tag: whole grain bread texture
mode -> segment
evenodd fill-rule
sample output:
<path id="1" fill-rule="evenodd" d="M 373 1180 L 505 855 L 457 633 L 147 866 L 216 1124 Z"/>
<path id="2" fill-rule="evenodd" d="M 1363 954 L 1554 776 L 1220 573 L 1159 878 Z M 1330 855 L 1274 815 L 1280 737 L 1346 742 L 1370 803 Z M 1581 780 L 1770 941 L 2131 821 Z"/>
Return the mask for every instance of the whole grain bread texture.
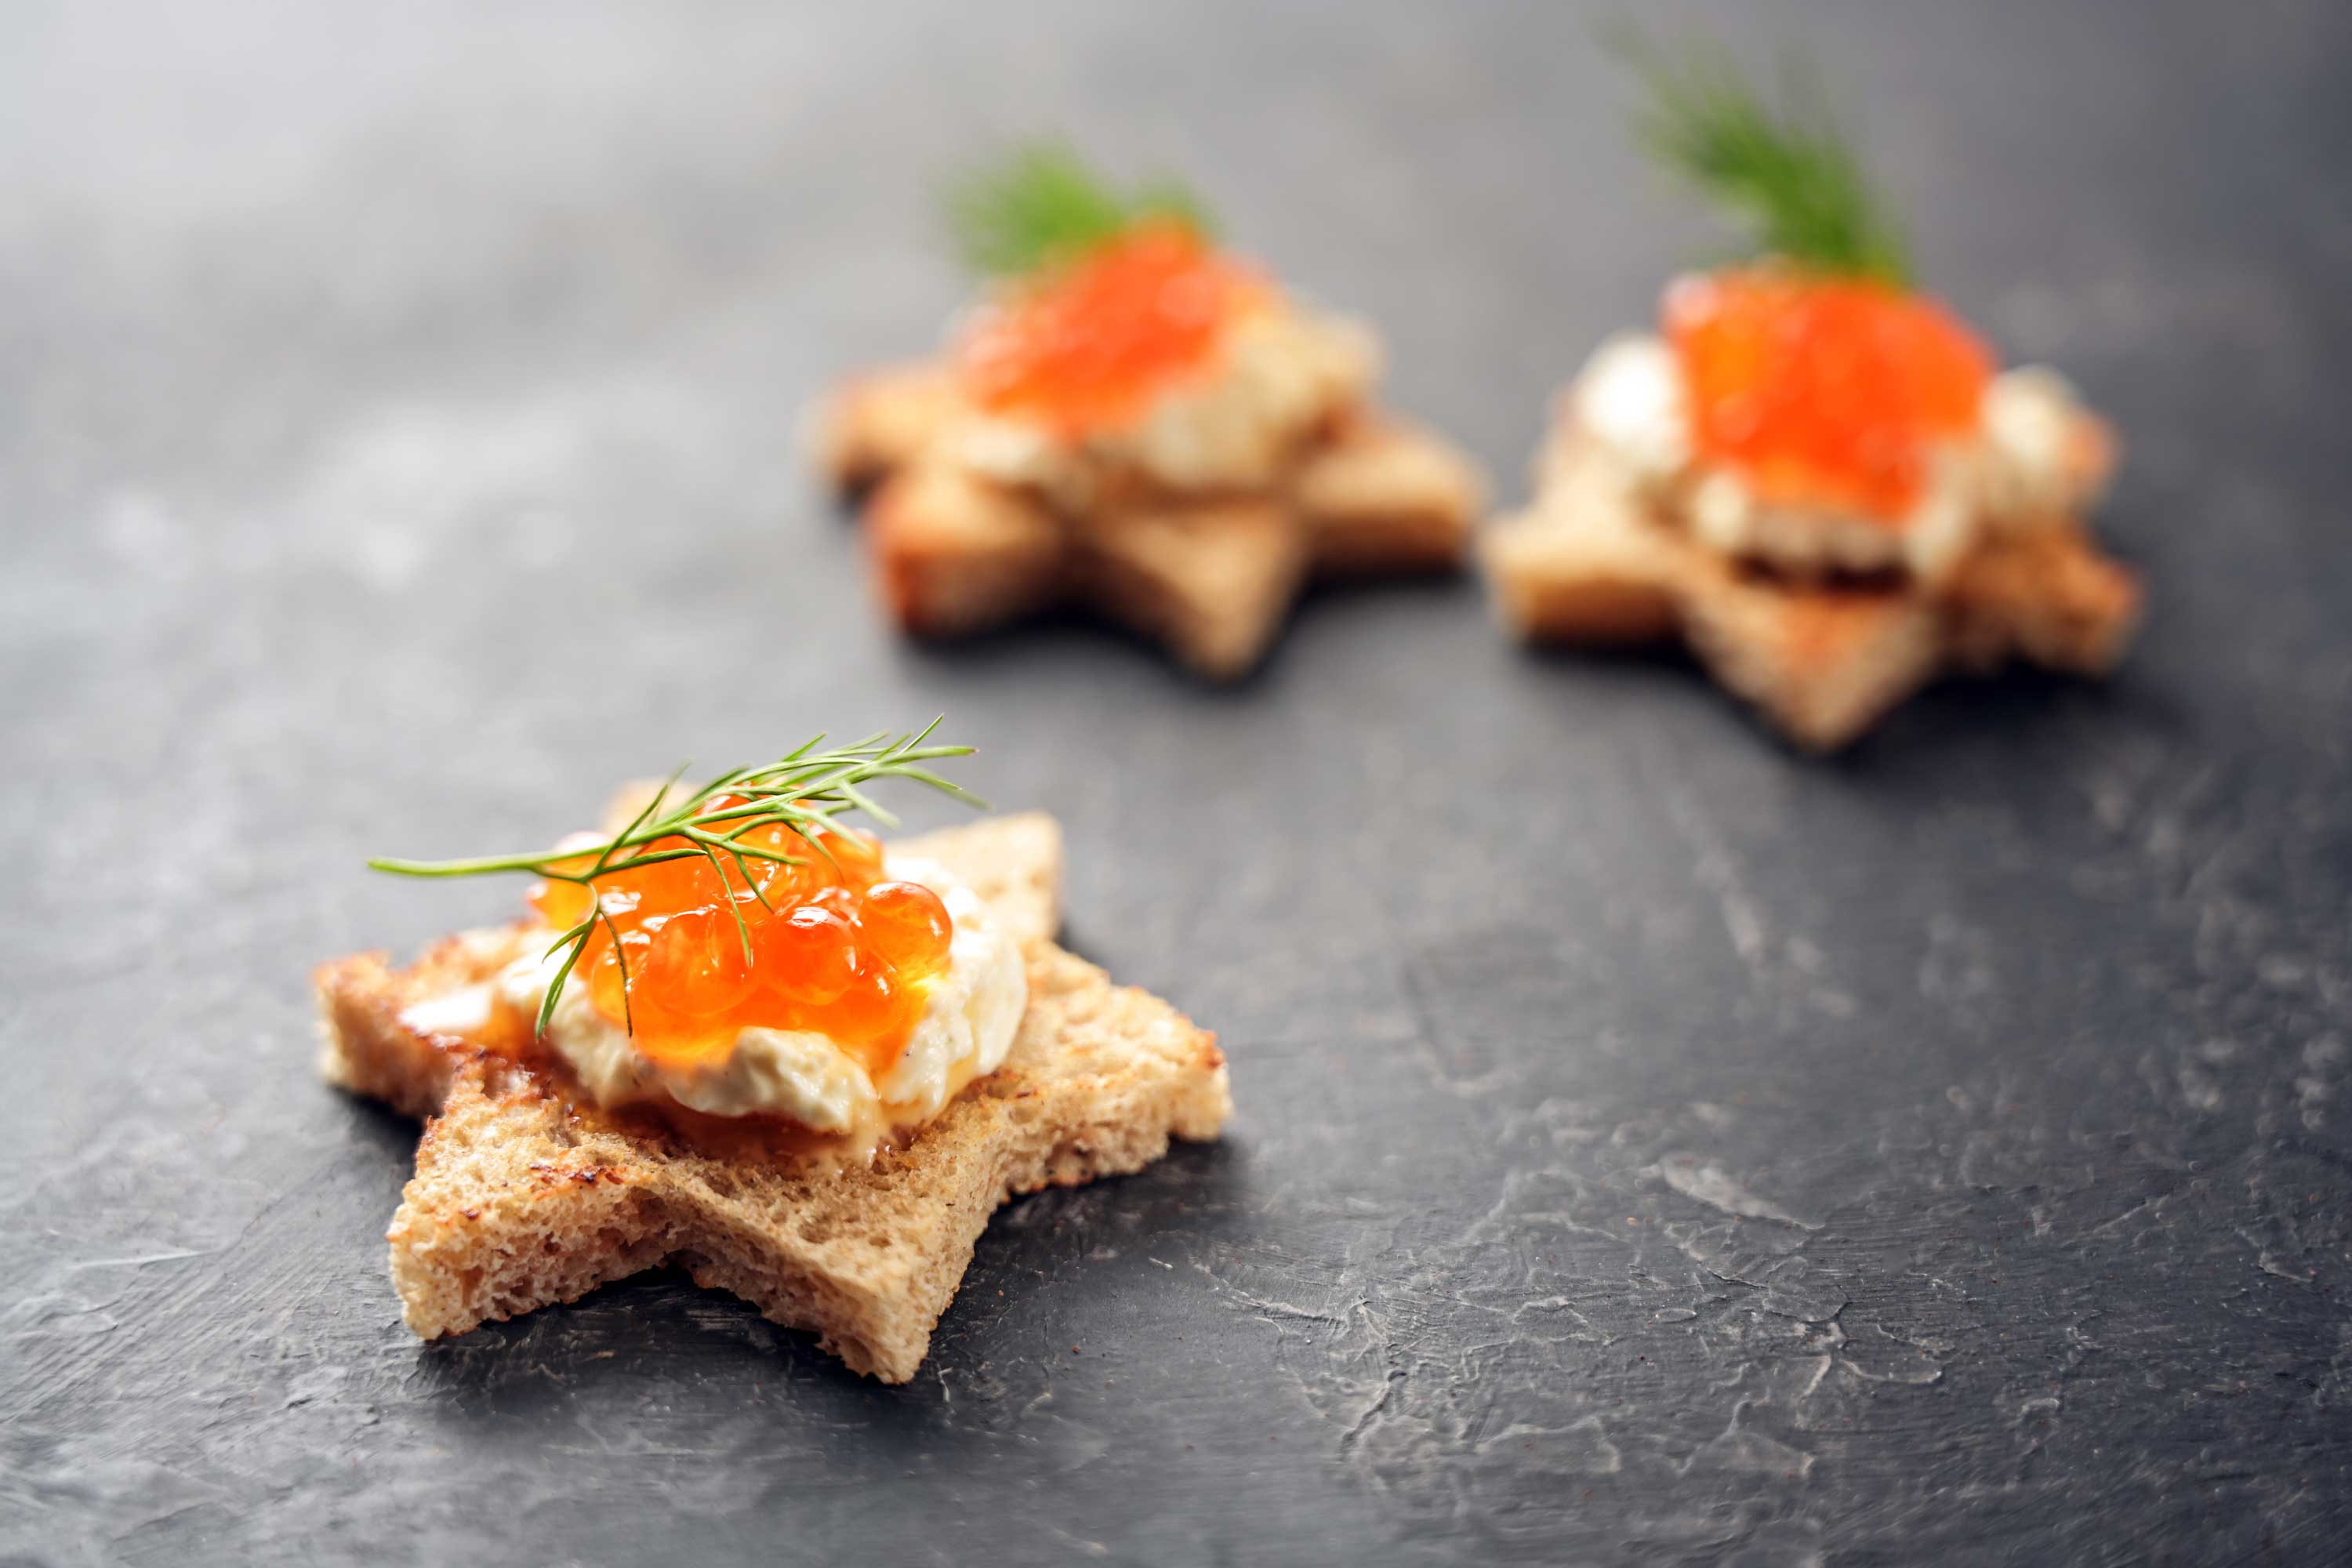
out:
<path id="1" fill-rule="evenodd" d="M 402 1022 L 404 1008 L 489 976 L 533 939 L 520 927 L 450 938 L 403 970 L 366 953 L 325 965 L 317 974 L 327 1080 L 427 1119 L 413 1177 L 389 1230 L 392 1276 L 409 1327 L 429 1340 L 577 1298 L 602 1284 L 664 1263 L 684 1267 L 698 1283 L 740 1294 L 775 1322 L 809 1331 L 855 1371 L 900 1384 L 915 1373 L 992 1212 L 1014 1194 L 1136 1171 L 1164 1155 L 1171 1138 L 1213 1139 L 1232 1110 L 1227 1070 L 1213 1037 L 1150 994 L 1121 986 L 1051 942 L 1059 921 L 1060 833 L 1048 816 L 1000 817 L 892 845 L 944 865 L 989 900 L 1024 947 L 1031 999 L 1003 1066 L 970 1088 L 902 1148 L 886 1148 L 870 1165 L 844 1162 L 804 1142 L 750 1138 L 717 1119 L 693 1119 L 694 1128 L 574 1101 L 551 1077 Z"/>

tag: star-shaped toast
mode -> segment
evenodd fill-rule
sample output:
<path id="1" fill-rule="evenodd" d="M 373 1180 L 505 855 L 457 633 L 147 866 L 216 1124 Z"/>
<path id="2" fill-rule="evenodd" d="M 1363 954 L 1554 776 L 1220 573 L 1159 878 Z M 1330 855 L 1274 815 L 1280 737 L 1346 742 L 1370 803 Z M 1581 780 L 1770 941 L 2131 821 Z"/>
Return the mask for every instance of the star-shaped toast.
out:
<path id="1" fill-rule="evenodd" d="M 2083 521 L 2104 489 L 2117 451 L 2114 436 L 2054 371 L 2010 367 L 1948 305 L 1918 287 L 1904 226 L 1841 128 L 1809 94 L 1775 105 L 1717 48 L 1663 48 L 1632 34 L 1623 51 L 1646 88 L 1634 126 L 1643 149 L 1751 236 L 1751 257 L 1676 278 L 1662 294 L 1656 331 L 1604 342 L 1561 397 L 1538 461 L 1534 505 L 1488 532 L 1482 558 L 1501 617 L 1521 636 L 1599 645 L 1684 641 L 1721 683 L 1748 699 L 1799 745 L 1827 752 L 1848 743 L 1906 695 L 1949 668 L 1985 670 L 2014 658 L 2086 674 L 2105 673 L 2119 658 L 2137 617 L 2139 592 L 2130 574 L 2098 551 Z"/>
<path id="2" fill-rule="evenodd" d="M 2087 676 L 2107 672 L 2121 656 L 2137 616 L 2140 592 L 2129 572 L 2102 553 L 2076 518 L 2058 519 L 1979 545 L 1933 589 L 1907 580 L 1846 581 L 1772 574 L 1704 546 L 1646 503 L 1610 451 L 1565 425 L 1540 463 L 1535 504 L 1489 530 L 1481 549 L 1495 602 L 1505 623 L 1526 637 L 1621 647 L 1681 639 L 1724 685 L 1754 703 L 1791 739 L 1811 750 L 1832 751 L 1849 743 L 1904 698 L 1948 669 L 1987 671 L 2015 658 Z"/>
<path id="3" fill-rule="evenodd" d="M 1210 679 L 1239 677 L 1261 660 L 1304 584 L 1318 575 L 1444 572 L 1462 564 L 1483 490 L 1474 466 L 1443 439 L 1374 406 L 1379 350 L 1370 331 L 1291 296 L 1255 267 L 1219 248 L 1195 199 L 1163 182 L 1123 195 L 1068 151 L 1036 147 L 969 183 L 950 204 L 961 249 L 988 287 L 937 359 L 852 377 L 817 408 L 810 424 L 813 462 L 837 490 L 866 497 L 863 519 L 879 597 L 907 631 L 935 637 L 980 631 L 1060 605 L 1089 609 L 1164 644 L 1183 663 Z"/>
<path id="4" fill-rule="evenodd" d="M 864 497 L 864 523 L 877 593 L 908 631 L 933 637 L 980 632 L 1060 605 L 1087 608 L 1163 643 L 1185 666 L 1212 679 L 1234 679 L 1255 666 L 1276 637 L 1298 593 L 1312 577 L 1438 574 L 1461 565 L 1482 500 L 1482 483 L 1467 458 L 1431 431 L 1363 405 L 1343 409 L 1293 454 L 1276 482 L 1259 490 L 1192 494 L 1145 488 L 1073 510 L 1030 486 L 1008 483 L 945 458 L 935 441 L 957 421 L 960 402 L 951 374 L 940 366 L 909 366 L 858 376 L 837 391 L 817 417 L 816 462 L 835 486 Z"/>
<path id="5" fill-rule="evenodd" d="M 600 1110 L 553 1076 L 414 1024 L 415 1005 L 486 979 L 545 932 L 519 927 L 453 937 L 400 970 L 373 953 L 343 959 L 319 971 L 325 1077 L 426 1121 L 415 1171 L 389 1231 L 392 1273 L 408 1326 L 429 1340 L 580 1297 L 601 1284 L 667 1264 L 742 1297 L 776 1322 L 808 1331 L 855 1371 L 896 1384 L 912 1377 L 992 1212 L 1014 1194 L 1139 1170 L 1163 1155 L 1171 1138 L 1213 1139 L 1232 1110 L 1227 1074 L 1214 1039 L 1156 997 L 1121 986 L 1057 946 L 1061 846 L 1052 819 L 1036 815 L 992 819 L 893 846 L 946 867 L 978 891 L 1023 945 L 1030 999 L 1005 1061 L 899 1146 L 885 1146 L 870 1165 L 835 1159 L 815 1141 L 730 1118 Z"/>

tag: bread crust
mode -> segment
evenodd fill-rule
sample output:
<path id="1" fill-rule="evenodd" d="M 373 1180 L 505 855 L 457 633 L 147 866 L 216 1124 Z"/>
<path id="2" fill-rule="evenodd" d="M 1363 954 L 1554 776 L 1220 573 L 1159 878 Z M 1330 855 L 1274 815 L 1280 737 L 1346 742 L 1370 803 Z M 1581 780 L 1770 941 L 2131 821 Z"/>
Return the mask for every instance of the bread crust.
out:
<path id="1" fill-rule="evenodd" d="M 945 363 L 915 363 L 881 367 L 847 380 L 814 410 L 806 438 L 813 458 L 844 491 L 860 491 L 912 463 L 939 430 L 962 408 L 962 399 Z"/>
<path id="2" fill-rule="evenodd" d="M 896 1384 L 914 1375 L 992 1210 L 1014 1194 L 1139 1170 L 1164 1154 L 1171 1138 L 1213 1139 L 1231 1112 L 1229 1078 L 1215 1038 L 1149 994 L 1119 986 L 1049 940 L 1058 922 L 1059 837 L 1049 817 L 997 818 L 895 847 L 949 866 L 988 899 L 1024 946 L 1031 1000 L 1003 1067 L 968 1089 L 902 1147 L 886 1148 L 870 1165 L 845 1162 L 821 1142 L 734 1120 L 605 1111 L 569 1095 L 562 1082 L 449 1037 L 421 1034 L 400 1018 L 410 1004 L 488 977 L 524 946 L 523 928 L 452 938 L 399 971 L 373 953 L 346 958 L 319 971 L 325 1077 L 427 1120 L 415 1169 L 388 1232 L 392 1275 L 409 1327 L 429 1340 L 579 1297 L 599 1285 L 667 1262 L 685 1267 L 699 1283 L 740 1294 L 774 1321 L 812 1331 L 852 1369 Z"/>
<path id="3" fill-rule="evenodd" d="M 1832 752 L 1852 742 L 1906 696 L 1948 669 L 1988 670 L 2016 658 L 2086 675 L 2104 675 L 2121 658 L 2137 618 L 2140 593 L 2130 572 L 2103 554 L 2077 519 L 2053 520 L 1982 543 L 1932 590 L 1904 581 L 1844 582 L 1761 574 L 1704 547 L 1644 509 L 1617 458 L 1569 426 L 1539 455 L 1536 504 L 1487 531 L 1480 552 L 1498 616 L 1523 638 L 1624 647 L 1681 638 L 1721 683 L 1756 705 L 1790 739 L 1811 751 Z"/>

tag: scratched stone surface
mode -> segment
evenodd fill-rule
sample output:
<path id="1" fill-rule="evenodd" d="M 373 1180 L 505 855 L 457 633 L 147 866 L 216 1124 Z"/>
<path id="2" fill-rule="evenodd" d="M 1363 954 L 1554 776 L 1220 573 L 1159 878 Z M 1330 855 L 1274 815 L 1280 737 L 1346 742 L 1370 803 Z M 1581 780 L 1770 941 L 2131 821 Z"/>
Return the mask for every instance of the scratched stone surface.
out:
<path id="1" fill-rule="evenodd" d="M 1097 5 L 16 9 L 0 23 L 0 727 L 10 773 L 0 814 L 0 1562 L 829 1562 L 2341 1563 L 2352 1550 L 2352 16 L 2335 5 L 1836 5 L 1675 12 L 1758 50 L 1797 37 L 1845 84 L 1936 284 L 2013 354 L 2064 365 L 2132 443 L 2105 531 L 2150 584 L 2144 644 L 2109 688 L 2021 678 L 1936 691 L 1833 764 L 1790 755 L 1680 662 L 1533 656 L 1506 646 L 1469 584 L 1318 594 L 1256 681 L 1212 693 L 1115 635 L 1059 624 L 947 651 L 902 646 L 868 614 L 853 534 L 795 463 L 797 411 L 838 372 L 924 347 L 961 296 L 926 205 L 940 174 L 1012 134 L 1064 126 L 1122 166 L 1189 171 L 1249 249 L 1387 331 L 1396 400 L 1459 435 L 1516 500 L 1549 392 L 1716 236 L 1626 152 L 1620 85 L 1571 7 Z M 1241 1109 L 1229 1135 L 1135 1178 L 1017 1202 L 997 1217 L 915 1384 L 867 1384 L 732 1300 L 662 1275 L 430 1347 L 400 1327 L 380 1238 L 411 1162 L 415 1128 L 313 1081 L 309 967 L 505 916 L 515 889 L 371 879 L 362 856 L 505 848 L 576 825 L 615 779 L 946 711 L 981 792 L 1067 824 L 1073 944 L 1221 1031 Z"/>

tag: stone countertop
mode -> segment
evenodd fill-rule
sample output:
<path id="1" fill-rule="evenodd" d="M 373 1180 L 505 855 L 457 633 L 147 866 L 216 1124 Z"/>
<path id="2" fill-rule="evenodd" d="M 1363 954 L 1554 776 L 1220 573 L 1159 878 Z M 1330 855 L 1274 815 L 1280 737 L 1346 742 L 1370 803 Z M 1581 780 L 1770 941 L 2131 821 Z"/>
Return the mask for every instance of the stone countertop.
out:
<path id="1" fill-rule="evenodd" d="M 1622 82 L 1569 6 L 1104 7 L 33 9 L 0 22 L 0 583 L 8 899 L 0 910 L 0 1559 L 42 1563 L 819 1561 L 1921 1563 L 2344 1560 L 2352 1547 L 2352 449 L 2351 16 L 2319 2 L 1673 10 L 1756 48 L 1795 36 L 1846 86 L 1935 285 L 2013 355 L 2062 364 L 2131 444 L 2103 530 L 2150 587 L 2142 646 L 2108 687 L 2024 677 L 1938 688 L 1838 762 L 1796 757 L 1681 661 L 1529 655 L 1497 636 L 1473 583 L 1317 593 L 1258 679 L 1212 692 L 1116 635 L 1061 623 L 943 650 L 901 644 L 868 612 L 854 535 L 798 466 L 795 416 L 839 372 L 923 348 L 961 295 L 927 207 L 939 175 L 1010 135 L 1065 127 L 1119 168 L 1181 168 L 1254 253 L 1386 331 L 1393 398 L 1472 447 L 1515 502 L 1549 392 L 1717 235 L 1626 150 Z M 1066 825 L 1074 945 L 1221 1032 L 1241 1109 L 1229 1135 L 1135 1178 L 1023 1200 L 998 1215 L 915 1384 L 865 1383 L 733 1301 L 662 1275 L 433 1347 L 401 1328 L 382 1246 L 415 1130 L 313 1080 L 310 966 L 503 916 L 516 889 L 371 879 L 361 859 L 530 844 L 586 817 L 611 781 L 946 711 L 982 794 Z"/>

